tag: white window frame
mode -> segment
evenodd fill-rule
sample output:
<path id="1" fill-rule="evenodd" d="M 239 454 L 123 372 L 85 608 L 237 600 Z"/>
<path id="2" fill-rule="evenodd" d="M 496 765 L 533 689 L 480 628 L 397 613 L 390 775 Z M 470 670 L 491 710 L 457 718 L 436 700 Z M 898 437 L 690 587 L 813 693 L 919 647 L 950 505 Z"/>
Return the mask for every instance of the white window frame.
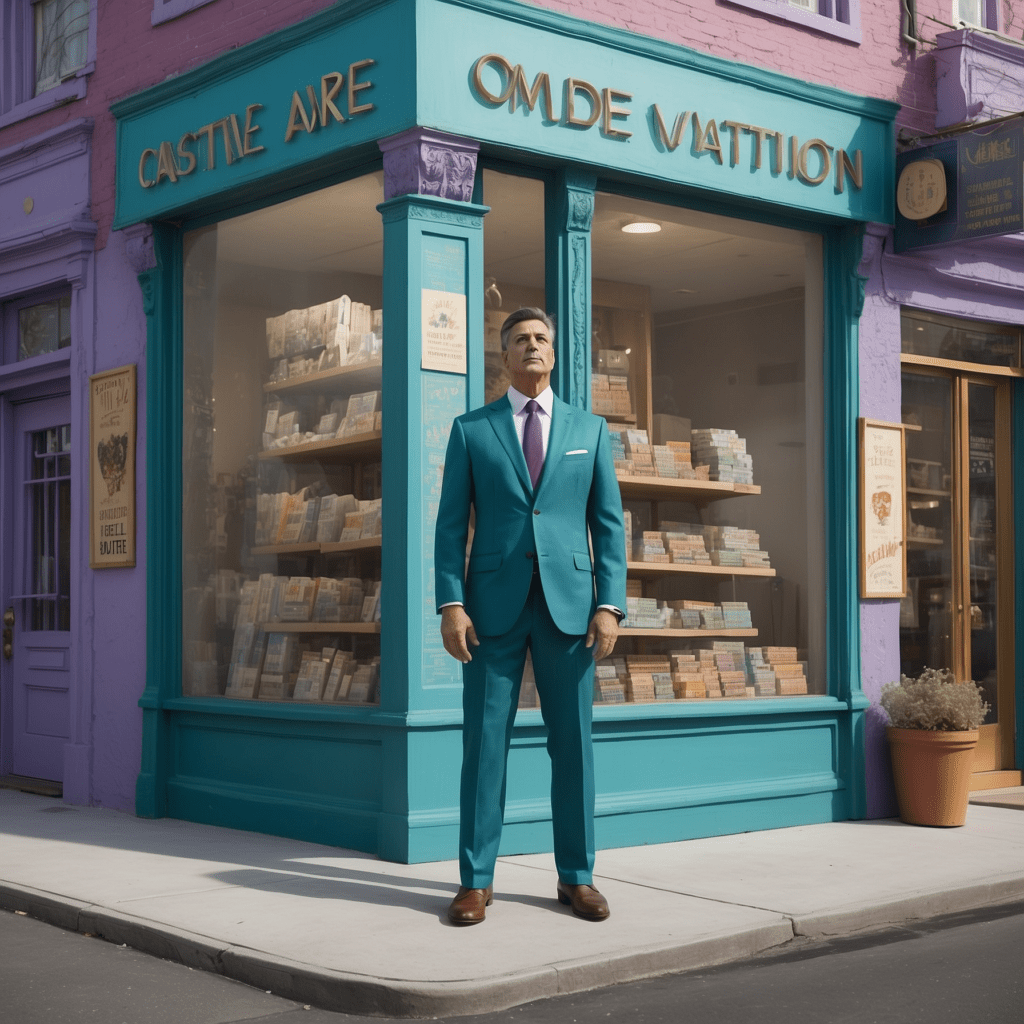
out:
<path id="1" fill-rule="evenodd" d="M 862 40 L 860 0 L 816 0 L 817 12 L 809 11 L 790 3 L 789 0 L 722 0 L 722 2 L 745 8 L 806 28 L 853 43 L 860 44 Z"/>
<path id="2" fill-rule="evenodd" d="M 88 62 L 88 53 L 85 54 L 81 64 L 62 75 L 59 58 L 55 74 L 40 82 L 39 77 L 40 50 L 42 41 L 40 32 L 43 8 L 48 3 L 60 4 L 61 0 L 32 0 L 34 30 L 33 35 L 33 43 L 35 67 L 34 82 L 34 91 L 36 95 L 41 95 L 64 82 L 77 76 L 78 71 Z M 86 52 L 88 47 L 88 25 L 86 31 Z M 86 2 L 87 16 L 91 19 L 91 13 Z M 70 4 L 76 0 L 66 0 Z"/>
<path id="3" fill-rule="evenodd" d="M 96 52 L 96 29 L 98 0 L 89 0 L 89 23 L 85 64 L 70 77 L 36 96 L 35 91 L 35 10 L 31 0 L 0 0 L 0 128 L 86 96 L 88 76 L 95 70 Z"/>
<path id="4" fill-rule="evenodd" d="M 952 0 L 952 18 L 953 24 L 963 24 L 969 27 L 974 27 L 986 29 L 995 32 L 999 32 L 999 25 L 1000 5 L 999 0 L 980 0 L 982 22 L 976 23 L 963 21 L 960 16 L 960 7 L 959 0 Z"/>
<path id="5" fill-rule="evenodd" d="M 213 0 L 153 0 L 153 8 L 151 16 L 151 24 L 155 26 L 174 19 L 193 10 L 213 2 Z"/>

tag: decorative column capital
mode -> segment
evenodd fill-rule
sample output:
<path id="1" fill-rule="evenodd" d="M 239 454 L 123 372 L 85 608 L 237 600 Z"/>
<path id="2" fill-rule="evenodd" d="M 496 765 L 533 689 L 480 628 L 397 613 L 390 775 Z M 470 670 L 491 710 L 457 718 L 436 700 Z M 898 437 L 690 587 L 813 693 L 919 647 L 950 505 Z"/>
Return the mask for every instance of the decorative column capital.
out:
<path id="1" fill-rule="evenodd" d="M 402 195 L 426 195 L 466 202 L 472 201 L 479 145 L 477 141 L 417 127 L 378 142 L 384 158 L 385 200 Z"/>
<path id="2" fill-rule="evenodd" d="M 155 268 L 157 263 L 154 246 L 152 225 L 148 223 L 143 223 L 124 228 L 126 258 L 137 276 Z"/>

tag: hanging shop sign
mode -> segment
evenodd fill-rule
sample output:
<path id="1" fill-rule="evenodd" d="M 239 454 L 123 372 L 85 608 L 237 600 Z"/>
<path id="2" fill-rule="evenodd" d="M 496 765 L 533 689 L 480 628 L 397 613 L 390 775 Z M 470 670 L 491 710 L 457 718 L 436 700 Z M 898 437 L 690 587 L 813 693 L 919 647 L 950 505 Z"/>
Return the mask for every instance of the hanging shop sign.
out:
<path id="1" fill-rule="evenodd" d="M 860 598 L 903 598 L 906 592 L 905 437 L 903 425 L 861 418 L 858 422 L 859 444 L 859 500 Z"/>
<path id="2" fill-rule="evenodd" d="M 130 567 L 135 565 L 135 538 L 136 365 L 132 364 L 90 376 L 90 568 Z"/>
<path id="3" fill-rule="evenodd" d="M 924 246 L 1024 232 L 1024 124 L 1011 123 L 969 132 L 952 139 L 901 154 L 897 158 L 897 214 L 895 232 L 895 247 L 897 252 Z"/>

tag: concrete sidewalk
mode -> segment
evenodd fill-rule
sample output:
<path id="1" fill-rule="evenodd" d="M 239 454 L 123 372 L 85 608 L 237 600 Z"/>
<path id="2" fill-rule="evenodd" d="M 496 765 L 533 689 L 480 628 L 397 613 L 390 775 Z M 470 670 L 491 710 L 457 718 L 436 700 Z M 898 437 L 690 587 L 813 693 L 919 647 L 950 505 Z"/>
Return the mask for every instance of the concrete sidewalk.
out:
<path id="1" fill-rule="evenodd" d="M 347 850 L 168 819 L 146 820 L 106 809 L 73 807 L 49 798 L 0 789 L 0 906 L 233 978 L 292 999 L 350 1013 L 412 1017 L 487 1012 L 546 997 L 743 958 L 802 936 L 829 937 L 1024 897 L 1024 815 L 1018 810 L 972 804 L 963 828 L 939 830 L 904 825 L 893 820 L 827 824 L 599 852 L 595 882 L 609 900 L 613 916 L 602 924 L 579 920 L 553 898 L 556 880 L 550 855 L 507 857 L 498 862 L 495 900 L 484 923 L 468 928 L 449 927 L 444 913 L 459 876 L 455 862 L 400 866 Z"/>

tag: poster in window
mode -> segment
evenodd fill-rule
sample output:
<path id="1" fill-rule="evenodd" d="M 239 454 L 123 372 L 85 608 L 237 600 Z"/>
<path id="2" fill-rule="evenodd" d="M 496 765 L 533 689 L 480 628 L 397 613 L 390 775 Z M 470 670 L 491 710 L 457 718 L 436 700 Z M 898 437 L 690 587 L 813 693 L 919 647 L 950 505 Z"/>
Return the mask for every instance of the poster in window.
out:
<path id="1" fill-rule="evenodd" d="M 905 467 L 905 438 L 903 425 L 862 418 L 858 420 L 860 465 L 859 482 L 860 593 L 862 598 L 904 598 L 906 594 Z"/>
<path id="2" fill-rule="evenodd" d="M 90 565 L 93 569 L 135 566 L 135 457 L 136 435 L 136 366 L 130 365 L 90 376 Z"/>

